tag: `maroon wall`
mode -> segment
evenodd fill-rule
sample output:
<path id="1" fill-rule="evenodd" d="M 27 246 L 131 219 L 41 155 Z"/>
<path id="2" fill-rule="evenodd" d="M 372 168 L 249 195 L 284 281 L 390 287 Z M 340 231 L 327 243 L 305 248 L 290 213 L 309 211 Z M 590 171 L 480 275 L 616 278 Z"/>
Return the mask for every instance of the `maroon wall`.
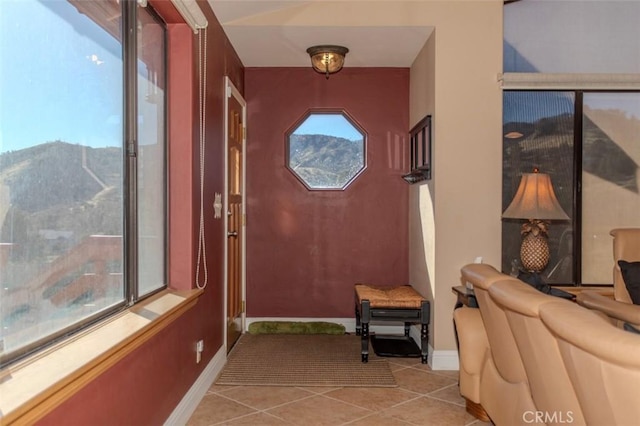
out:
<path id="1" fill-rule="evenodd" d="M 243 90 L 244 68 L 206 2 L 202 0 L 198 2 L 209 20 L 207 47 L 208 86 L 206 104 L 207 110 L 204 205 L 209 207 L 205 212 L 208 284 L 197 304 L 187 313 L 83 388 L 41 420 L 40 425 L 91 425 L 112 424 L 133 425 L 162 424 L 172 412 L 223 344 L 224 321 L 223 316 L 223 244 L 225 240 L 222 221 L 213 219 L 212 207 L 215 192 L 223 192 L 223 76 L 228 75 L 239 90 Z M 199 211 L 200 207 L 199 178 L 197 51 L 197 36 L 184 24 L 171 24 L 169 28 L 169 115 L 170 175 L 169 284 L 171 288 L 184 289 L 194 287 L 198 241 Z M 169 2 L 157 0 L 151 3 L 168 22 L 176 22 L 176 14 Z M 204 338 L 204 350 L 201 363 L 195 363 L 195 342 Z"/>
<path id="2" fill-rule="evenodd" d="M 199 364 L 195 363 L 194 345 L 202 330 L 201 323 L 206 314 L 204 304 L 193 308 L 183 317 L 152 338 L 134 352 L 127 356 L 76 393 L 68 400 L 38 422 L 39 425 L 61 426 L 100 425 L 158 425 L 163 424 L 198 377 L 213 354 L 208 350 L 208 358 Z"/>
<path id="3" fill-rule="evenodd" d="M 407 138 L 409 123 L 409 70 L 404 68 L 346 68 L 327 79 L 310 68 L 245 68 L 245 94 L 248 105 L 247 180 L 247 317 L 292 317 L 341 318 L 353 316 L 353 284 L 363 282 L 384 285 L 408 283 L 408 184 L 400 177 L 406 170 L 404 159 L 408 157 Z M 285 132 L 312 108 L 343 108 L 368 133 L 366 170 L 343 191 L 309 191 L 285 166 Z"/>

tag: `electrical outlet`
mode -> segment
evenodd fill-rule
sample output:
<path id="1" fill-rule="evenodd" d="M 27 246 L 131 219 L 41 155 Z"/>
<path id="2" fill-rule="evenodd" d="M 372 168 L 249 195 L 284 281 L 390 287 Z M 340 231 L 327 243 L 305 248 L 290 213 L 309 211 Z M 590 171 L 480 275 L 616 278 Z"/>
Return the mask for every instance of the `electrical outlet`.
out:
<path id="1" fill-rule="evenodd" d="M 201 340 L 197 341 L 196 346 L 196 363 L 200 363 L 202 355 L 202 353 L 204 349 L 204 342 L 201 338 Z"/>

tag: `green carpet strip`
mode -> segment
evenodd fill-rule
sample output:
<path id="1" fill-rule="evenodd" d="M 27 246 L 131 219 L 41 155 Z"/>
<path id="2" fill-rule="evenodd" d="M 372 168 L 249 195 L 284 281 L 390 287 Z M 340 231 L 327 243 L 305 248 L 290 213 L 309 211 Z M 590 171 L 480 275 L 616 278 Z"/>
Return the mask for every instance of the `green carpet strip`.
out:
<path id="1" fill-rule="evenodd" d="M 281 321 L 259 321 L 259 322 L 250 323 L 248 331 L 252 334 L 333 334 L 338 335 L 345 334 L 345 327 L 339 324 L 328 322 L 303 322 Z"/>

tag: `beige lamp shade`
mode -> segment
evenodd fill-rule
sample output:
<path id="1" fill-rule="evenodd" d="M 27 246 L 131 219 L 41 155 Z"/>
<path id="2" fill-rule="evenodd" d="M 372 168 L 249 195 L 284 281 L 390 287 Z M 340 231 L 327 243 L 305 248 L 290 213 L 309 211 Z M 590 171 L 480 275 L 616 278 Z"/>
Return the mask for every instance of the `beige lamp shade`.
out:
<path id="1" fill-rule="evenodd" d="M 330 74 L 340 71 L 344 65 L 345 57 L 349 50 L 346 48 L 341 46 L 325 45 L 314 46 L 307 49 L 307 53 L 310 55 L 312 65 L 314 70 L 320 73 L 325 74 L 328 78 Z"/>
<path id="2" fill-rule="evenodd" d="M 524 219 L 557 220 L 568 220 L 570 219 L 560 205 L 556 197 L 549 174 L 537 173 L 523 173 L 519 187 L 511 203 L 502 215 L 503 218 Z"/>

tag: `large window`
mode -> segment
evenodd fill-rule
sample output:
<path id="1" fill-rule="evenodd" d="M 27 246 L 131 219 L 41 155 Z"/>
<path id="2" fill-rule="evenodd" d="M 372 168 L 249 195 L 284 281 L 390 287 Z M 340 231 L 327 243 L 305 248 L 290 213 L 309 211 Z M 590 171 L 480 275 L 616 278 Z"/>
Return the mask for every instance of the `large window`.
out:
<path id="1" fill-rule="evenodd" d="M 141 7 L 133 0 L 47 0 L 0 1 L 0 206 L 0 357 L 4 364 L 165 287 L 166 170 L 165 125 L 166 98 L 165 27 L 149 7 Z"/>
<path id="2" fill-rule="evenodd" d="M 541 275 L 551 284 L 611 284 L 613 265 L 611 228 L 640 226 L 640 93 L 638 87 L 640 68 L 640 1 L 516 1 L 504 5 L 503 87 L 504 91 L 503 126 L 503 212 L 515 193 L 522 173 L 531 173 L 535 167 L 550 175 L 555 192 L 563 209 L 570 216 L 570 221 L 553 221 L 549 227 L 550 262 Z M 520 240 L 520 222 L 506 219 L 503 223 L 503 244 L 502 267 L 506 272 L 518 268 Z"/>
<path id="3" fill-rule="evenodd" d="M 550 174 L 556 194 L 562 207 L 572 220 L 553 222 L 549 229 L 550 263 L 542 273 L 546 282 L 558 284 L 611 284 L 613 266 L 611 229 L 621 227 L 640 227 L 640 92 L 529 91 L 505 91 L 503 114 L 503 210 L 507 207 L 516 191 L 522 173 L 530 173 L 535 166 L 542 172 Z M 520 222 L 503 221 L 503 248 L 502 269 L 508 272 L 518 265 L 520 238 Z"/>
<path id="4" fill-rule="evenodd" d="M 600 93 L 584 93 L 582 113 L 582 168 L 580 177 L 581 229 L 581 277 L 583 283 L 611 283 L 613 262 L 611 229 L 622 227 L 640 227 L 640 93 Z"/>

